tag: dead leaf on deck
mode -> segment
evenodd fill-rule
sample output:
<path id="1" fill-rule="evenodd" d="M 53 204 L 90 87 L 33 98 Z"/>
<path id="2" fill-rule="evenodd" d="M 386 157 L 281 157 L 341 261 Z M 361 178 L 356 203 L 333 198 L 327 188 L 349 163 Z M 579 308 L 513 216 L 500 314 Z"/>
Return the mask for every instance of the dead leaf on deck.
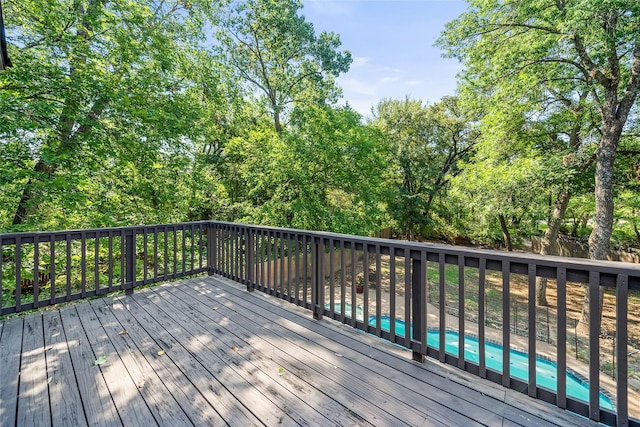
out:
<path id="1" fill-rule="evenodd" d="M 145 385 L 145 381 L 143 380 L 139 381 L 137 384 L 137 388 L 140 389 Z"/>
<path id="2" fill-rule="evenodd" d="M 236 351 L 237 351 L 237 347 L 236 346 L 232 346 L 231 349 L 231 350 Z"/>
<path id="3" fill-rule="evenodd" d="M 123 335 L 128 334 L 128 331 L 127 330 L 123 330 L 119 332 L 119 335 Z"/>
<path id="4" fill-rule="evenodd" d="M 157 352 L 157 355 L 161 356 L 165 354 L 165 350 L 161 350 Z"/>
<path id="5" fill-rule="evenodd" d="M 278 369 L 278 374 L 279 376 L 283 376 L 285 374 L 285 370 L 281 365 Z"/>

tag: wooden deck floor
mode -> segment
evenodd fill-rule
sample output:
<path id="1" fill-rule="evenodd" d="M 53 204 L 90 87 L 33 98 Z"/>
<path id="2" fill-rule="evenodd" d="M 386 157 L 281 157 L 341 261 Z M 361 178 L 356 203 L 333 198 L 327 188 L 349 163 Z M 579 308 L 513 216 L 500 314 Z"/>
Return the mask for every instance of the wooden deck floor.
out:
<path id="1" fill-rule="evenodd" d="M 133 295 L 94 300 L 0 322 L 0 426 L 58 426 L 93 425 L 117 426 L 300 425 L 325 426 L 333 425 L 428 426 L 596 425 L 589 421 L 432 360 L 420 364 L 411 361 L 410 353 L 389 343 L 330 320 L 313 321 L 310 312 L 258 292 L 247 293 L 242 286 L 218 277 L 200 277 L 137 291 Z M 104 364 L 94 365 L 95 359 L 106 356 Z"/>

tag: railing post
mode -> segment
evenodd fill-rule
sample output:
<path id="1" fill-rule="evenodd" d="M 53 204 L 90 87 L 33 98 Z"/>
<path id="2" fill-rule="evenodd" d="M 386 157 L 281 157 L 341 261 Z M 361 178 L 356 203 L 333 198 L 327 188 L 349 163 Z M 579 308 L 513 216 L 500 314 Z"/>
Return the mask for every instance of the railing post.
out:
<path id="1" fill-rule="evenodd" d="M 412 319 L 413 334 L 412 339 L 421 343 L 419 350 L 414 348 L 412 352 L 412 360 L 422 363 L 425 361 L 426 345 L 426 336 L 425 313 L 426 309 L 425 302 L 425 290 L 423 284 L 425 276 L 426 260 L 423 261 L 422 256 L 419 258 L 412 258 L 411 294 L 412 298 L 412 310 L 413 314 Z"/>
<path id="2" fill-rule="evenodd" d="M 136 277 L 136 230 L 132 229 L 129 233 L 125 232 L 125 246 L 126 278 L 126 282 L 127 286 L 126 291 L 126 295 L 130 295 L 133 294 L 133 289 L 135 285 Z"/>
<path id="3" fill-rule="evenodd" d="M 214 258 L 215 246 L 214 239 L 215 231 L 212 223 L 209 223 L 207 227 L 207 267 L 208 275 L 213 275 L 215 267 L 215 256 Z"/>
<path id="4" fill-rule="evenodd" d="M 312 246 L 312 272 L 313 276 L 312 281 L 312 303 L 313 317 L 316 321 L 322 319 L 324 308 L 324 268 L 323 264 L 324 254 L 324 243 L 322 238 L 319 238 L 319 242 L 315 242 L 315 237 Z"/>
<path id="5" fill-rule="evenodd" d="M 255 290 L 254 283 L 254 275 L 255 271 L 254 258 L 254 236 L 251 229 L 245 229 L 246 237 L 245 241 L 246 247 L 246 257 L 245 261 L 247 282 L 246 283 L 247 291 L 252 292 Z"/>

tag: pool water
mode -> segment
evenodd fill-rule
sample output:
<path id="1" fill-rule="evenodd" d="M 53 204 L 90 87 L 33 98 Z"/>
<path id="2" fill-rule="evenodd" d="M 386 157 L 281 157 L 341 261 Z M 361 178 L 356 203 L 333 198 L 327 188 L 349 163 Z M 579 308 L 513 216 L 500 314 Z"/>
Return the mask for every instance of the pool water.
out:
<path id="1" fill-rule="evenodd" d="M 554 362 L 540 358 L 536 358 L 536 379 L 537 385 L 556 391 L 557 387 L 557 368 Z M 511 349 L 510 354 L 510 372 L 512 377 L 528 382 L 528 354 Z M 567 372 L 566 387 L 568 396 L 588 402 L 589 398 L 589 385 L 571 373 Z M 486 360 L 486 367 L 502 373 L 503 353 L 502 346 L 488 342 L 485 344 Z M 464 352 L 465 359 L 475 363 L 479 363 L 479 349 L 478 340 L 472 337 L 466 336 Z M 445 339 L 445 351 L 457 356 L 459 352 L 459 336 L 457 332 L 447 331 Z M 440 331 L 430 329 L 427 333 L 427 344 L 433 347 L 439 348 Z M 406 331 L 404 320 L 395 319 L 395 334 L 403 337 Z M 600 398 L 600 408 L 614 409 L 611 400 L 601 393 Z M 390 331 L 390 316 L 381 316 L 381 329 Z M 368 323 L 375 327 L 377 318 L 371 315 Z"/>
<path id="2" fill-rule="evenodd" d="M 363 321 L 364 317 L 364 312 L 362 307 L 356 305 L 356 319 L 362 321 Z M 352 311 L 352 304 L 348 303 L 345 303 L 345 316 L 351 319 Z M 341 314 L 341 303 L 334 303 L 334 312 Z M 326 304 L 324 309 L 330 310 L 330 304 Z"/>

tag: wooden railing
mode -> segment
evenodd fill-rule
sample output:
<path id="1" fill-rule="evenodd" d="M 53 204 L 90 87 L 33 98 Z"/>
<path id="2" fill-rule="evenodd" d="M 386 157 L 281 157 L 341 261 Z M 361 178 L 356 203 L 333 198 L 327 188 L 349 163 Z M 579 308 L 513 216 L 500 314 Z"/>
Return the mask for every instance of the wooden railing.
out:
<path id="1" fill-rule="evenodd" d="M 209 223 L 203 222 L 177 224 L 48 232 L 0 234 L 0 288 L 2 299 L 0 306 L 0 315 L 4 315 L 123 290 L 129 293 L 136 287 L 170 280 L 206 271 L 206 230 Z"/>
<path id="2" fill-rule="evenodd" d="M 316 320 L 326 316 L 410 349 L 414 360 L 421 362 L 428 356 L 605 424 L 640 426 L 637 392 L 631 385 L 640 368 L 632 360 L 640 349 L 640 336 L 628 335 L 640 329 L 637 313 L 629 311 L 640 303 L 640 268 L 636 265 L 482 250 L 345 235 L 208 221 L 191 223 L 57 232 L 0 234 L 0 314 L 4 315 L 117 291 L 133 292 L 136 287 L 200 273 L 218 274 L 244 284 L 249 291 L 260 290 L 310 310 Z M 536 280 L 547 278 L 549 307 L 535 305 Z M 589 311 L 596 314 L 588 324 L 577 324 L 585 294 L 597 296 L 589 299 Z M 585 397 L 575 397 L 566 378 L 577 378 L 589 384 Z M 553 362 L 553 387 L 542 383 L 538 368 Z M 604 290 L 605 314 L 600 323 L 600 289 Z M 525 358 L 524 368 L 517 372 L 514 355 Z M 463 350 L 471 345 L 473 352 Z"/>
<path id="3" fill-rule="evenodd" d="M 326 316 L 413 350 L 413 359 L 421 362 L 429 356 L 482 377 L 606 424 L 640 426 L 638 401 L 628 396 L 637 394 L 629 385 L 629 354 L 635 351 L 629 340 L 629 326 L 640 327 L 637 317 L 629 318 L 630 295 L 640 303 L 640 265 L 473 249 L 317 232 L 212 222 L 209 231 L 210 252 L 208 261 L 212 272 L 244 284 L 249 291 L 257 289 L 309 309 L 317 320 Z M 538 384 L 541 374 L 536 374 L 537 366 L 555 363 L 555 388 Z M 548 307 L 535 306 L 536 280 L 546 277 L 550 303 Z M 567 378 L 587 383 L 588 395 L 582 400 L 568 391 Z M 588 299 L 589 312 L 595 314 L 586 326 L 577 324 L 585 293 L 596 297 Z M 512 373 L 513 354 L 526 355 L 526 379 Z M 602 329 L 599 319 L 599 291 L 603 289 L 608 310 L 605 317 L 611 327 Z M 498 352 L 502 360 L 500 369 L 491 368 L 489 347 L 511 350 Z M 607 364 L 612 360 L 613 381 L 601 370 L 601 357 Z M 477 360 L 460 350 L 471 343 L 477 347 Z M 611 401 L 613 408 L 604 408 L 600 398 Z M 428 340 L 428 333 L 438 338 L 433 343 Z"/>

